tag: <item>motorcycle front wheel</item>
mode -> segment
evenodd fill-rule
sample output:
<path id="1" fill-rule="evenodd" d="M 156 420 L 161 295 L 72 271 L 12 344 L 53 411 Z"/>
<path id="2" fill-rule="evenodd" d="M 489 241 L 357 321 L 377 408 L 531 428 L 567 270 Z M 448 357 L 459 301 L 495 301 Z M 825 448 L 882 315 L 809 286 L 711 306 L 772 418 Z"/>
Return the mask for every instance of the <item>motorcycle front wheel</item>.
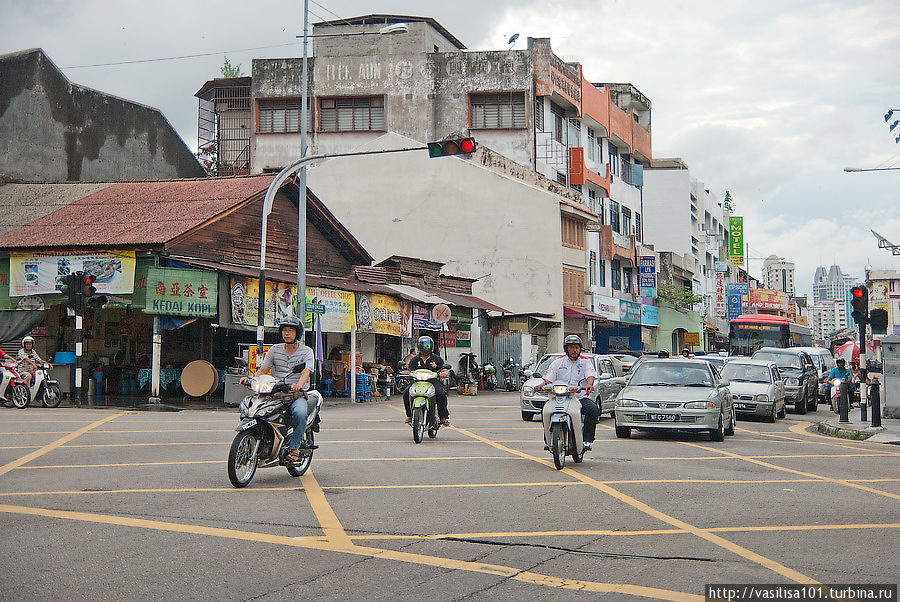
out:
<path id="1" fill-rule="evenodd" d="M 313 454 L 313 450 L 310 448 L 308 456 L 302 457 L 299 463 L 293 465 L 289 464 L 286 467 L 289 474 L 293 477 L 300 477 L 307 471 L 311 464 Z M 312 431 L 308 431 L 306 441 L 311 448 L 314 444 L 314 435 Z"/>
<path id="2" fill-rule="evenodd" d="M 249 431 L 244 431 L 237 434 L 231 446 L 228 459 L 228 477 L 233 486 L 237 488 L 246 487 L 251 481 L 255 473 L 258 462 L 257 452 L 258 448 L 258 442 L 254 434 Z"/>
<path id="3" fill-rule="evenodd" d="M 425 429 L 425 410 L 424 405 L 413 409 L 412 418 L 413 439 L 416 444 L 418 444 L 422 441 Z"/>
<path id="4" fill-rule="evenodd" d="M 62 400 L 62 393 L 60 387 L 55 384 L 51 384 L 43 389 L 42 403 L 43 407 L 54 408 L 58 407 Z"/>
<path id="5" fill-rule="evenodd" d="M 11 393 L 13 406 L 19 409 L 23 409 L 27 408 L 31 401 L 29 388 L 24 384 L 15 384 Z"/>
<path id="6" fill-rule="evenodd" d="M 568 447 L 568 430 L 565 424 L 561 423 L 555 423 L 552 427 L 551 449 L 553 456 L 554 464 L 557 469 L 564 469 L 566 461 L 566 454 Z"/>

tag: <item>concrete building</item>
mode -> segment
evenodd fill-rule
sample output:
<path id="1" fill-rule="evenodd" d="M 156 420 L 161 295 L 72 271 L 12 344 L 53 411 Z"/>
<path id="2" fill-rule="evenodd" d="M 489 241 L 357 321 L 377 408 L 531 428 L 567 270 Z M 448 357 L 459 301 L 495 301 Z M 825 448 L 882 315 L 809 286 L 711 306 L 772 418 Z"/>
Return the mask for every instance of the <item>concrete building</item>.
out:
<path id="1" fill-rule="evenodd" d="M 851 276 L 843 273 L 839 265 L 833 265 L 826 269 L 823 265 L 817 268 L 814 276 L 811 315 L 813 309 L 821 305 L 826 315 L 833 315 L 836 322 L 834 329 L 839 330 L 852 326 L 850 300 L 850 290 L 856 283 L 855 279 Z M 837 302 L 843 306 L 842 310 L 836 312 L 831 309 L 831 302 Z"/>
<path id="2" fill-rule="evenodd" d="M 900 271 L 875 269 L 867 266 L 865 283 L 869 291 L 869 309 L 885 309 L 888 313 L 888 323 L 887 334 L 900 335 Z M 883 338 L 883 335 L 874 335 L 878 338 Z"/>
<path id="3" fill-rule="evenodd" d="M 786 261 L 784 258 L 780 258 L 775 255 L 771 255 L 764 260 L 763 269 L 763 281 L 766 289 L 777 290 L 785 293 L 789 296 L 795 296 L 794 271 L 794 263 Z"/>
<path id="4" fill-rule="evenodd" d="M 611 327 L 615 323 L 596 314 L 600 298 L 637 302 L 633 284 L 636 271 L 635 248 L 642 236 L 640 180 L 651 156 L 651 102 L 631 84 L 591 83 L 584 78 L 580 64 L 564 62 L 553 53 L 549 39 L 529 39 L 526 50 L 465 51 L 465 45 L 432 18 L 391 15 L 369 15 L 345 20 L 315 23 L 312 34 L 334 36 L 316 39 L 314 57 L 310 61 L 310 145 L 315 153 L 341 152 L 365 146 L 389 131 L 421 143 L 455 134 L 473 134 L 481 147 L 490 149 L 482 161 L 503 164 L 500 170 L 528 183 L 541 176 L 542 186 L 578 205 L 577 217 L 561 209 L 559 217 L 567 260 L 561 265 L 566 290 L 578 291 L 568 312 L 574 320 L 592 319 Z M 230 127 L 232 156 L 248 149 L 249 165 L 237 162 L 252 173 L 279 169 L 299 156 L 300 136 L 301 58 L 254 59 L 250 87 L 251 128 Z M 238 98 L 244 91 L 218 94 L 215 89 L 246 86 L 246 82 L 211 80 L 197 94 L 207 106 L 206 123 L 241 124 L 247 116 L 245 103 L 215 101 L 219 97 Z M 408 33 L 378 36 L 378 30 L 389 23 L 407 23 Z"/>
<path id="5" fill-rule="evenodd" d="M 828 336 L 833 332 L 847 328 L 849 323 L 846 306 L 844 302 L 840 300 L 822 300 L 809 308 L 809 324 L 813 332 L 813 338 L 818 341 L 825 341 Z"/>
<path id="6" fill-rule="evenodd" d="M 151 180 L 206 176 L 205 171 L 163 115 L 156 109 L 71 83 L 40 48 L 0 56 L 0 181 L 39 182 Z"/>

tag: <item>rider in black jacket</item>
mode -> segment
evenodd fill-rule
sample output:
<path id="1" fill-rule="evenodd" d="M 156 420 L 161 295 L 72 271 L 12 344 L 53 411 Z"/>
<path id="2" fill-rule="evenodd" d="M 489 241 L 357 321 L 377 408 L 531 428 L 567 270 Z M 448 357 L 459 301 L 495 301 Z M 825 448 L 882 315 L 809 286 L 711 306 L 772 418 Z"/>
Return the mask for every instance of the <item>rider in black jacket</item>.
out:
<path id="1" fill-rule="evenodd" d="M 440 357 L 433 354 L 434 342 L 430 336 L 420 336 L 417 342 L 418 355 L 409 361 L 407 369 L 411 372 L 420 369 L 425 369 L 438 373 L 438 378 L 429 381 L 434 387 L 439 417 L 443 426 L 450 426 L 447 393 L 439 378 L 446 376 L 447 371 L 443 367 L 445 362 Z M 409 388 L 403 393 L 405 410 L 407 416 L 406 423 L 411 423 L 411 402 L 409 396 Z"/>

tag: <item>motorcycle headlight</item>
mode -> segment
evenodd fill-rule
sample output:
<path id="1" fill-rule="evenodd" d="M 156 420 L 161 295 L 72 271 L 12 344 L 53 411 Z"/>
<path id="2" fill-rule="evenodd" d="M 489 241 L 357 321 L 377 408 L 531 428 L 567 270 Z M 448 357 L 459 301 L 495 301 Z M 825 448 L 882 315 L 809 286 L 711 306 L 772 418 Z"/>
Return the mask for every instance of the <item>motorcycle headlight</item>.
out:
<path id="1" fill-rule="evenodd" d="M 245 399 L 240 403 L 239 408 L 240 414 L 242 417 L 246 415 L 249 409 L 248 399 Z"/>
<path id="2" fill-rule="evenodd" d="M 434 386 L 430 385 L 425 391 L 424 395 L 427 397 L 434 397 L 436 392 Z"/>
<path id="3" fill-rule="evenodd" d="M 271 393 L 274 387 L 275 382 L 265 382 L 258 380 L 252 380 L 251 383 L 251 390 L 258 394 L 266 394 Z"/>
<path id="4" fill-rule="evenodd" d="M 620 398 L 616 400 L 616 407 L 642 407 L 643 403 L 637 400 L 625 398 Z"/>
<path id="5" fill-rule="evenodd" d="M 800 382 L 798 378 L 787 378 L 786 381 L 788 385 L 792 385 L 797 386 L 801 383 Z"/>
<path id="6" fill-rule="evenodd" d="M 569 386 L 562 384 L 554 385 L 552 390 L 554 394 L 559 396 L 568 394 Z"/>
<path id="7" fill-rule="evenodd" d="M 692 402 L 685 403 L 684 407 L 687 409 L 712 409 L 716 407 L 712 401 L 694 401 Z"/>
<path id="8" fill-rule="evenodd" d="M 534 391 L 533 387 L 529 386 L 525 386 L 522 390 L 524 396 L 529 396 L 533 395 Z"/>
<path id="9" fill-rule="evenodd" d="M 768 395 L 766 394 L 760 394 L 755 396 L 755 400 L 759 402 L 769 402 L 770 400 Z"/>

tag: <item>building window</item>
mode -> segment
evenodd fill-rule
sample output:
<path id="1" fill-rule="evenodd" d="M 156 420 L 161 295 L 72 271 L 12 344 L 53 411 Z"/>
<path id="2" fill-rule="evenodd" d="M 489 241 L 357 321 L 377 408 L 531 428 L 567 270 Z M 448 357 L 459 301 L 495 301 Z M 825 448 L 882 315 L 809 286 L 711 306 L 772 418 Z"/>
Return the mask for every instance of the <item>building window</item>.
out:
<path id="1" fill-rule="evenodd" d="M 565 246 L 580 249 L 585 249 L 586 228 L 584 223 L 580 221 L 564 215 L 561 216 L 562 236 L 562 244 Z"/>
<path id="2" fill-rule="evenodd" d="M 621 157 L 621 176 L 624 182 L 631 184 L 631 169 L 630 156 L 624 153 Z"/>
<path id="3" fill-rule="evenodd" d="M 627 207 L 622 206 L 621 210 L 622 216 L 622 228 L 621 233 L 628 235 L 632 235 L 631 226 L 631 219 L 632 211 Z"/>
<path id="4" fill-rule="evenodd" d="M 574 190 L 581 194 L 583 194 L 582 185 L 578 184 L 570 184 L 569 187 Z"/>
<path id="5" fill-rule="evenodd" d="M 469 94 L 471 121 L 471 129 L 514 129 L 526 127 L 526 101 L 524 92 L 513 92 L 509 93 Z"/>
<path id="6" fill-rule="evenodd" d="M 598 263 L 597 275 L 598 277 L 598 285 L 602 287 L 606 287 L 606 262 L 603 260 L 599 260 Z"/>
<path id="7" fill-rule="evenodd" d="M 642 240 L 642 231 L 641 214 L 636 212 L 635 213 L 635 234 L 636 238 L 640 243 Z"/>
<path id="8" fill-rule="evenodd" d="M 621 234 L 620 226 L 619 203 L 610 199 L 609 204 L 609 221 L 613 231 Z"/>
<path id="9" fill-rule="evenodd" d="M 580 307 L 585 307 L 584 298 L 585 274 L 583 271 L 563 268 L 563 278 L 564 294 L 563 301 L 565 305 Z"/>
<path id="10" fill-rule="evenodd" d="M 319 98 L 320 118 L 320 126 L 319 131 L 326 132 L 361 131 L 385 131 L 384 96 L 377 96 L 375 97 L 351 97 Z"/>
<path id="11" fill-rule="evenodd" d="M 557 172 L 557 176 L 556 178 L 557 182 L 565 186 L 567 185 L 567 178 L 565 174 L 560 172 Z"/>
<path id="12" fill-rule="evenodd" d="M 601 224 L 605 224 L 604 209 L 604 201 L 603 197 L 597 198 L 597 205 L 596 212 L 599 216 Z"/>
<path id="13" fill-rule="evenodd" d="M 273 133 L 300 132 L 300 99 L 280 99 L 264 100 L 260 99 L 258 103 L 258 133 Z"/>
<path id="14" fill-rule="evenodd" d="M 587 128 L 587 139 L 588 137 L 587 148 L 588 158 L 591 162 L 596 161 L 596 139 L 594 130 L 591 128 Z"/>
<path id="15" fill-rule="evenodd" d="M 618 154 L 618 150 L 615 146 L 610 143 L 608 148 L 609 158 L 610 171 L 612 175 L 619 175 L 620 171 L 620 159 Z"/>
<path id="16" fill-rule="evenodd" d="M 570 118 L 568 121 L 568 125 L 567 146 L 572 147 L 581 147 L 581 126 L 580 121 L 576 118 Z"/>
<path id="17" fill-rule="evenodd" d="M 594 251 L 590 251 L 589 256 L 589 283 L 592 287 L 596 284 L 597 278 L 596 271 L 597 253 Z"/>
<path id="18" fill-rule="evenodd" d="M 623 290 L 630 293 L 633 293 L 633 269 L 629 267 L 622 267 L 623 277 Z"/>
<path id="19" fill-rule="evenodd" d="M 544 132 L 544 101 L 543 97 L 535 97 L 534 104 L 534 113 L 535 131 Z"/>
<path id="20" fill-rule="evenodd" d="M 553 139 L 562 144 L 565 144 L 566 119 L 564 110 L 551 102 L 550 104 L 551 112 L 553 115 L 553 123 L 554 127 L 553 132 Z"/>
<path id="21" fill-rule="evenodd" d="M 621 272 L 620 263 L 618 260 L 610 260 L 611 278 L 611 285 L 614 290 L 621 290 L 622 288 Z"/>

